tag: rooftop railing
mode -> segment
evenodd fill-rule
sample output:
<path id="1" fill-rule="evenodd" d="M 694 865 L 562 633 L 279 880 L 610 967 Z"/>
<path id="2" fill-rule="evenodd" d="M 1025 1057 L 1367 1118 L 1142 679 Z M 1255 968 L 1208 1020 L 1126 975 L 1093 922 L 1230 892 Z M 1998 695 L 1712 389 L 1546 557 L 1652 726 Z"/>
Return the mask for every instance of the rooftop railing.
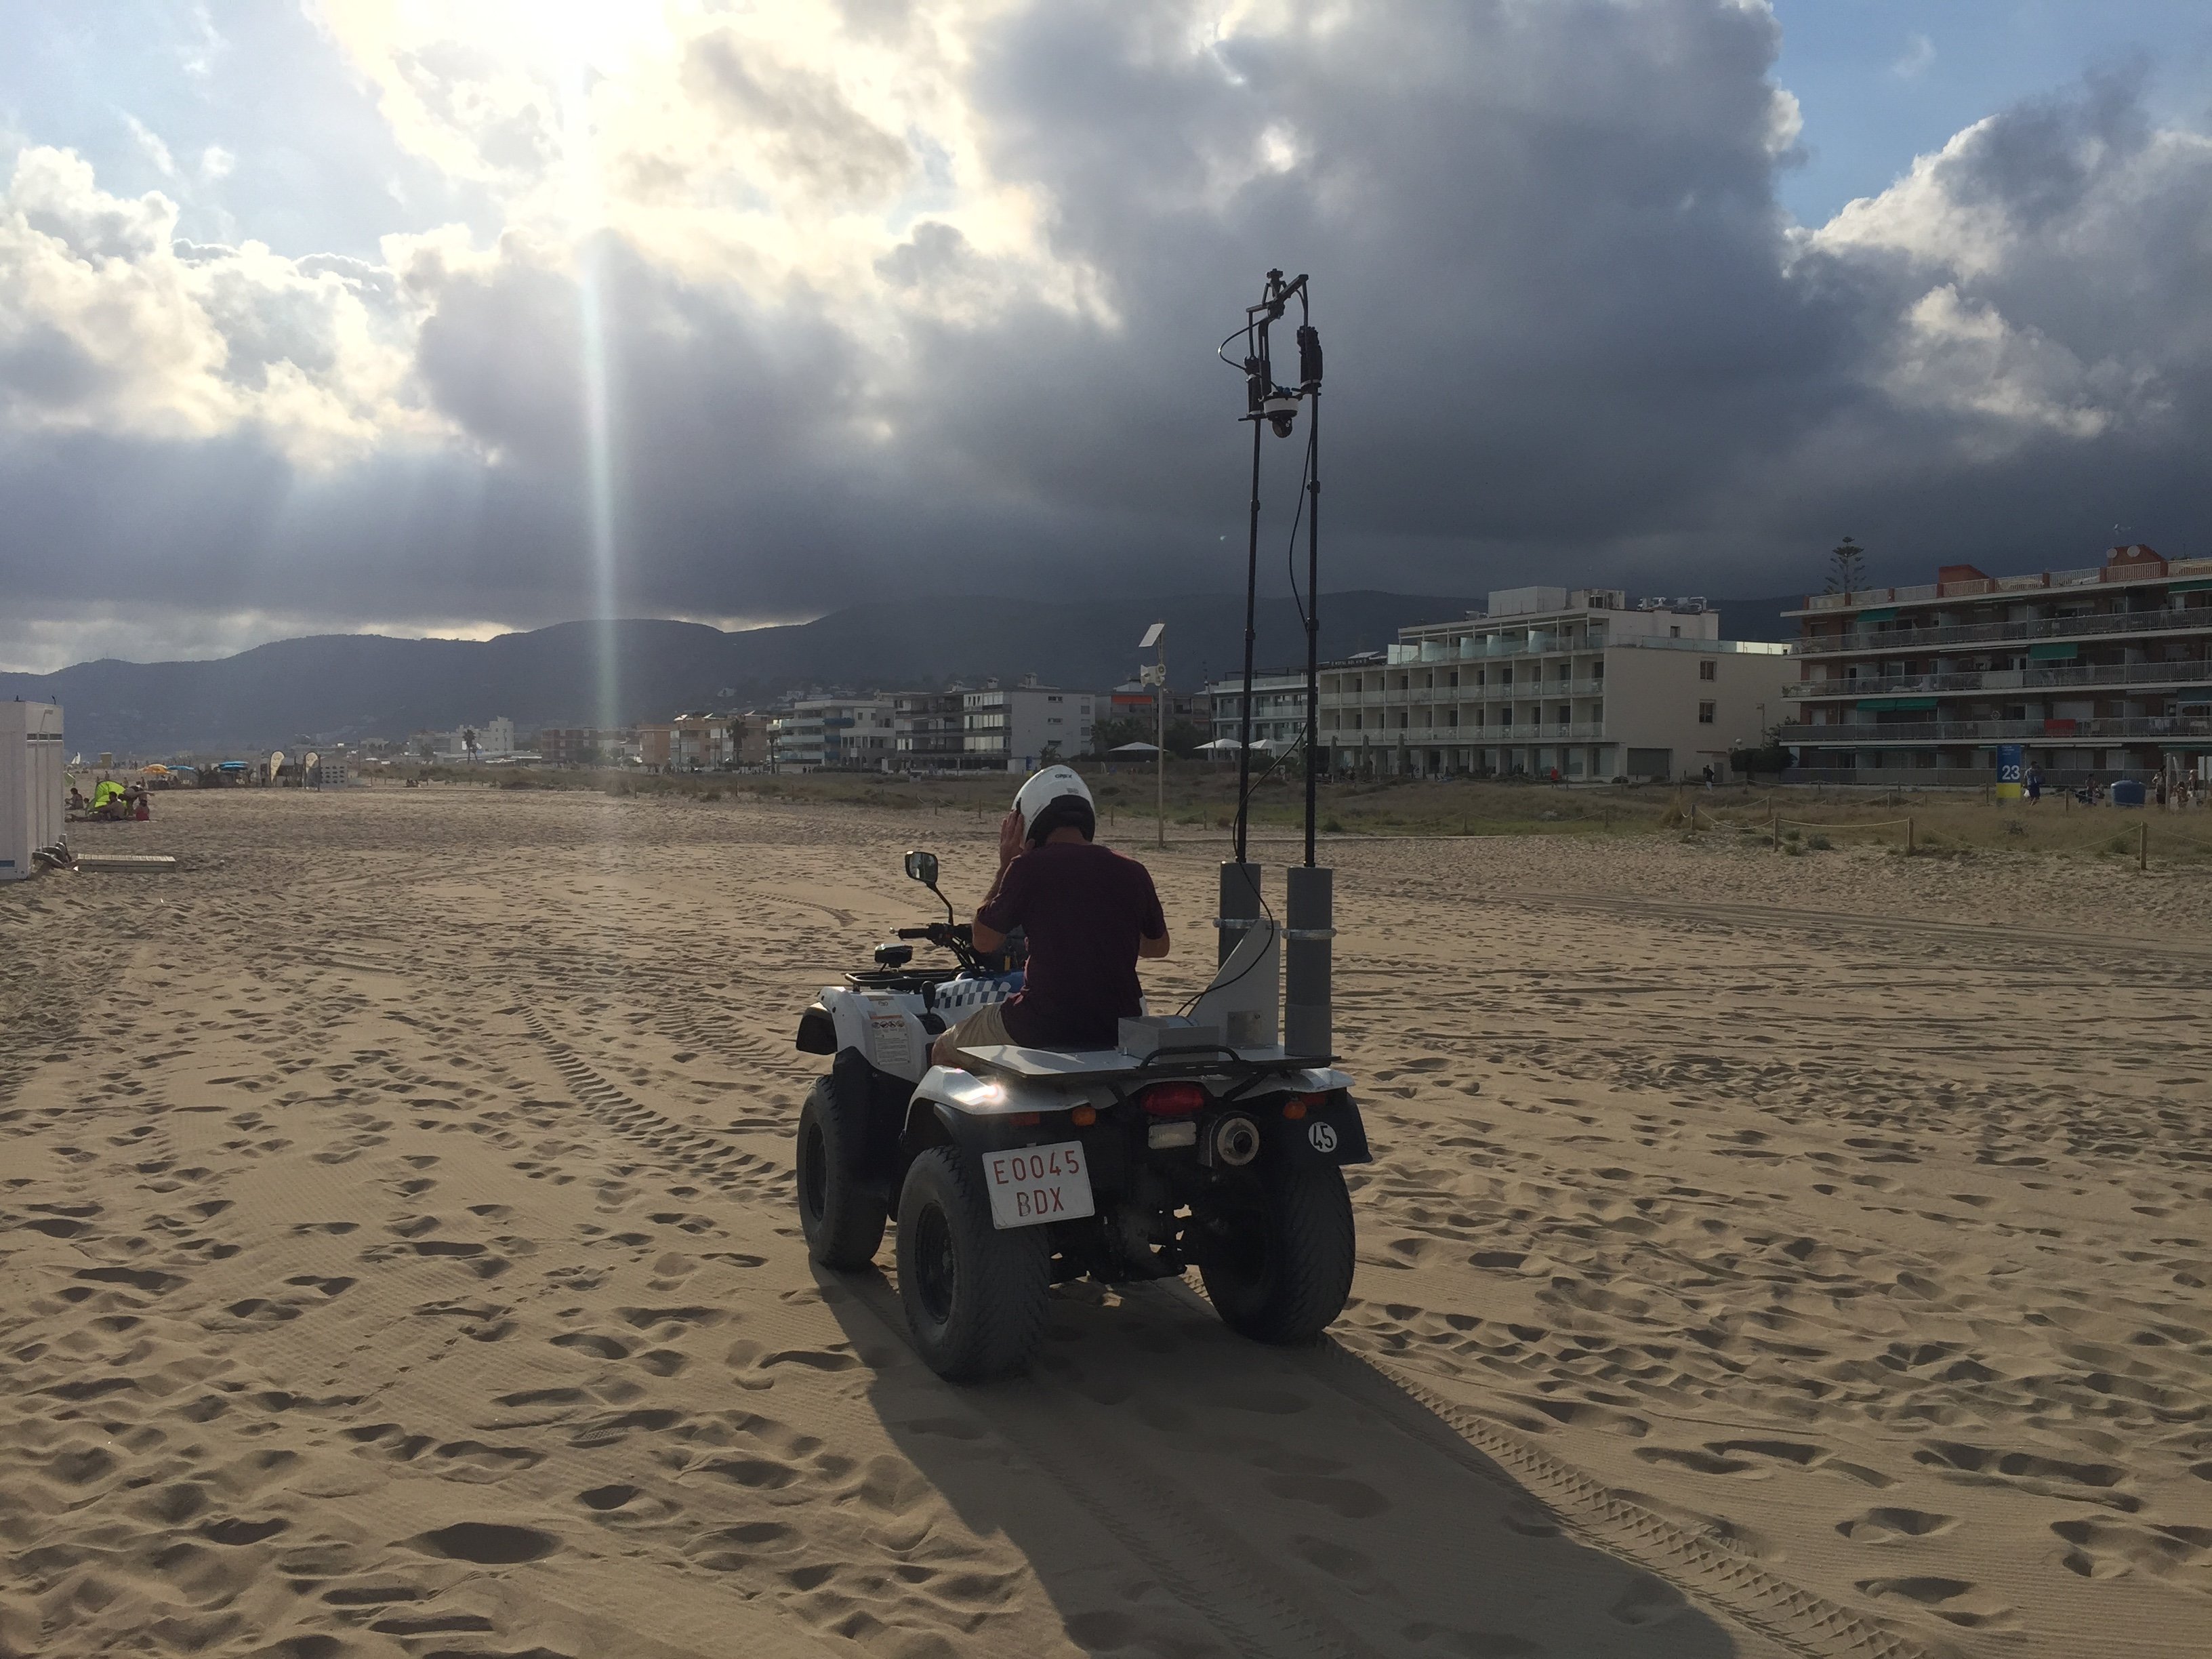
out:
<path id="1" fill-rule="evenodd" d="M 2006 577 L 1974 577 L 1944 582 L 1859 590 L 1808 596 L 1796 614 L 1922 602 L 1993 593 L 2042 592 L 2071 588 L 2172 580 L 2201 573 L 2199 568 L 2212 568 L 2212 560 L 2168 560 L 2164 568 L 2100 566 Z"/>

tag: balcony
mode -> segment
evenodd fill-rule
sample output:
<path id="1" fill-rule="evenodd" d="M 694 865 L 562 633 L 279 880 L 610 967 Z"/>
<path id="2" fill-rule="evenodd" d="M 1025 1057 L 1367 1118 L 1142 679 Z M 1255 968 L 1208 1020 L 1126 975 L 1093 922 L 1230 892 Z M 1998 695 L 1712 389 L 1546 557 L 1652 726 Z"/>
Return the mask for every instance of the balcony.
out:
<path id="1" fill-rule="evenodd" d="M 2152 633 L 2212 633 L 2212 605 L 2179 608 L 2107 615 L 2057 617 L 2015 622 L 1966 624 L 1875 631 L 1857 629 L 1841 636 L 1802 639 L 1791 642 L 1790 654 L 1804 657 L 1886 653 L 1917 647 L 2103 637 Z"/>
<path id="2" fill-rule="evenodd" d="M 2094 719 L 1997 720 L 1960 720 L 1815 725 L 1792 723 L 1778 727 L 1778 741 L 1786 745 L 1847 747 L 1900 744 L 1916 744 L 2011 742 L 2075 744 L 2122 739 L 2212 740 L 2212 719 L 2188 715 Z"/>
<path id="3" fill-rule="evenodd" d="M 2123 685 L 2191 685 L 2212 683 L 2212 659 L 2169 662 L 2096 665 L 2070 669 L 2041 668 L 1982 671 L 1797 682 L 1786 688 L 1784 696 L 1795 699 L 1871 696 L 1917 693 L 1959 693 Z"/>
<path id="4" fill-rule="evenodd" d="M 1323 734 L 1326 740 L 1344 746 L 1470 747 L 1510 745 L 1545 743 L 1608 740 L 1602 722 L 1526 722 L 1508 726 L 1410 726 L 1353 731 L 1347 729 Z"/>

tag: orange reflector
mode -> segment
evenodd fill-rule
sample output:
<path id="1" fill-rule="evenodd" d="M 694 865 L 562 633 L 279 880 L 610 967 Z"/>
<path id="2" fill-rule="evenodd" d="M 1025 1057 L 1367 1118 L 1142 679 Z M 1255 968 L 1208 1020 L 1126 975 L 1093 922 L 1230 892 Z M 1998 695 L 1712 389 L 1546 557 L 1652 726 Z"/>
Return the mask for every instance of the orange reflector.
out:
<path id="1" fill-rule="evenodd" d="M 1325 1097 L 1320 1094 L 1310 1093 L 1291 1097 L 1283 1106 L 1283 1116 L 1292 1121 L 1303 1119 L 1309 1111 L 1323 1105 Z"/>
<path id="2" fill-rule="evenodd" d="M 1070 1114 L 1071 1121 L 1078 1127 L 1089 1127 L 1096 1121 L 1097 1113 L 1092 1106 L 1084 1105 L 1074 1108 Z"/>

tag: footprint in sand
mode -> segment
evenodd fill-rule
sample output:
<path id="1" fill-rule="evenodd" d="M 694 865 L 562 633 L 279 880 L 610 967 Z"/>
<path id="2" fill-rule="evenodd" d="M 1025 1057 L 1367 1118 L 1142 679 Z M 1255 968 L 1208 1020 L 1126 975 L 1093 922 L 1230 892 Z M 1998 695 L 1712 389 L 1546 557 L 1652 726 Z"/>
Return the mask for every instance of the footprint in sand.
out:
<path id="1" fill-rule="evenodd" d="M 1389 1499 L 1373 1487 L 1356 1480 L 1307 1475 L 1284 1474 L 1270 1477 L 1265 1484 L 1278 1496 L 1322 1507 L 1347 1520 L 1366 1519 L 1384 1513 L 1391 1507 Z"/>
<path id="2" fill-rule="evenodd" d="M 1938 1536 L 1954 1529 L 1960 1523 L 1956 1517 L 1903 1507 L 1876 1507 L 1836 1524 L 1836 1532 L 1856 1543 L 1875 1546 L 1895 1543 L 1904 1540 Z"/>
<path id="3" fill-rule="evenodd" d="M 1856 1586 L 1861 1593 L 1875 1601 L 1902 1601 L 1912 1604 L 1954 1626 L 1972 1630 L 2000 1630 L 2015 1627 L 2019 1621 L 2014 1608 L 1971 1581 L 1929 1576 L 1860 1580 Z"/>
<path id="4" fill-rule="evenodd" d="M 423 1553 L 481 1565 L 510 1565 L 542 1559 L 562 1547 L 559 1539 L 534 1528 L 503 1523 L 463 1522 L 402 1540 L 401 1546 Z"/>

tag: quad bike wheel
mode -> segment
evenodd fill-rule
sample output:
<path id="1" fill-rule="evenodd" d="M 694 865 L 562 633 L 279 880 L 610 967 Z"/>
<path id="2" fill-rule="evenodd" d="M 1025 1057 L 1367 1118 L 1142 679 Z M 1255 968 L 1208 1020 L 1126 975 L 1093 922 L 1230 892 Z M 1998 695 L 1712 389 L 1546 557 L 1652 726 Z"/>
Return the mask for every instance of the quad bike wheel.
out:
<path id="1" fill-rule="evenodd" d="M 833 1074 L 817 1080 L 802 1109 L 798 1129 L 796 1172 L 801 1224 L 812 1259 L 832 1269 L 852 1270 L 870 1266 L 880 1245 L 889 1217 L 885 1201 L 860 1182 L 864 1126 L 862 1112 L 842 1097 Z"/>
<path id="2" fill-rule="evenodd" d="M 1207 1241 L 1200 1267 L 1205 1290 L 1224 1322 L 1243 1336 L 1279 1346 L 1314 1343 L 1342 1310 L 1352 1283 L 1355 1249 L 1353 1217 L 1341 1171 L 1334 1164 L 1301 1162 L 1266 1170 L 1243 1199 L 1206 1218 Z"/>
<path id="3" fill-rule="evenodd" d="M 1026 1370 L 1043 1335 L 1049 1294 L 1050 1255 L 1041 1228 L 997 1230 L 973 1161 L 950 1146 L 923 1152 L 908 1170 L 900 1194 L 896 1255 L 900 1296 L 915 1346 L 932 1370 L 951 1382 L 981 1381 Z"/>

